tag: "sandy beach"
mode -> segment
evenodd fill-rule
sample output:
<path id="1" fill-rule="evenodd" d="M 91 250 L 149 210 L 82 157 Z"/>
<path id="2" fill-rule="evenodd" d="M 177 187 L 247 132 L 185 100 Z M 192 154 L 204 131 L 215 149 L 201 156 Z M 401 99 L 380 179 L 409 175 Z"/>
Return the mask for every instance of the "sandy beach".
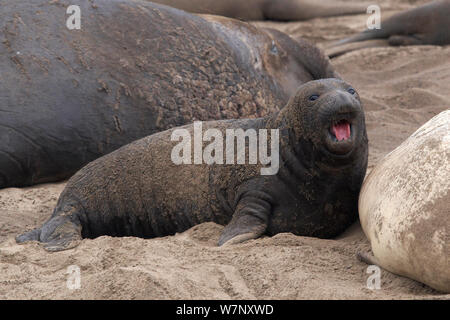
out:
<path id="1" fill-rule="evenodd" d="M 0 189 L 0 299 L 450 299 L 450 294 L 442 294 L 420 283 L 382 270 L 380 290 L 367 289 L 367 265 L 357 260 L 356 253 L 360 250 L 368 251 L 370 246 L 359 224 L 355 224 L 336 239 L 325 240 L 284 233 L 222 248 L 215 246 L 223 227 L 211 222 L 198 225 L 180 234 L 154 239 L 104 237 L 83 240 L 79 246 L 70 250 L 53 253 L 46 252 L 38 243 L 16 244 L 14 237 L 41 224 L 50 216 L 65 182 L 21 188 Z M 412 46 L 371 48 L 354 51 L 331 60 L 338 73 L 359 92 L 364 106 L 369 142 L 369 170 L 385 155 L 396 147 L 419 127 L 440 112 L 450 108 L 450 46 Z M 364 29 L 367 15 L 348 16 L 316 19 L 300 22 L 251 22 L 257 26 L 276 28 L 296 38 L 303 37 L 324 48 L 330 43 Z M 427 2 L 383 0 L 378 2 L 387 15 Z M 68 268 L 72 265 L 79 266 L 81 274 L 81 288 L 73 291 L 67 288 Z"/>

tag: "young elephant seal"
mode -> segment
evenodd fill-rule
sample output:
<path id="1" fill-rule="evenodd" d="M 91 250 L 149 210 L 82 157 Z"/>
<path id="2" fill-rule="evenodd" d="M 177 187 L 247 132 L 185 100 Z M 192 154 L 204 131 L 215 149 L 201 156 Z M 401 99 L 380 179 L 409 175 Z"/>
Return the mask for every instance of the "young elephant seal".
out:
<path id="1" fill-rule="evenodd" d="M 42 227 L 17 237 L 18 242 L 37 240 L 44 242 L 46 250 L 55 251 L 73 247 L 82 238 L 94 238 L 102 235 L 152 237 L 168 235 L 183 231 L 199 223 L 210 221 L 227 225 L 220 238 L 219 245 L 234 243 L 256 238 L 265 233 L 271 235 L 283 232 L 291 232 L 297 235 L 330 238 L 340 233 L 357 218 L 357 200 L 367 165 L 368 148 L 364 115 L 358 95 L 347 83 L 337 79 L 325 79 L 309 82 L 302 86 L 281 111 L 267 117 L 254 119 L 211 121 L 203 124 L 203 129 L 214 129 L 215 135 L 224 133 L 228 140 L 229 130 L 248 130 L 279 129 L 270 134 L 271 146 L 279 134 L 279 154 L 272 148 L 272 164 L 279 162 L 277 174 L 261 175 L 262 164 L 174 164 L 171 155 L 178 142 L 171 141 L 175 128 L 136 141 L 90 163 L 73 176 L 62 193 L 52 216 Z M 195 138 L 195 124 L 179 128 Z M 250 148 L 249 139 L 243 148 L 237 148 L 237 153 Z M 227 145 L 225 155 L 229 149 L 234 157 L 234 146 Z"/>
<path id="2" fill-rule="evenodd" d="M 371 264 L 376 264 L 394 273 L 414 279 L 442 292 L 450 293 L 450 241 L 449 237 L 450 199 L 450 109 L 436 116 L 420 128 L 409 138 L 377 164 L 364 182 L 359 199 L 359 214 L 362 227 L 371 244 L 374 257 L 362 255 L 363 260 Z"/>
<path id="3" fill-rule="evenodd" d="M 18 187 L 59 180 L 69 177 L 89 162 L 126 144 L 151 134 L 198 120 L 210 120 L 261 117 L 276 111 L 275 107 L 284 105 L 300 84 L 314 79 L 336 77 L 328 61 L 317 47 L 304 41 L 295 41 L 285 34 L 274 30 L 260 29 L 244 22 L 224 18 L 215 22 L 173 8 L 148 2 L 127 0 L 102 0 L 73 2 L 69 0 L 16 0 L 0 2 L 0 115 L 0 187 Z M 76 18 L 75 13 L 66 14 L 71 4 L 80 6 L 80 29 L 69 29 L 66 24 Z"/>
<path id="4" fill-rule="evenodd" d="M 366 41 L 367 46 L 379 46 L 372 41 L 375 39 L 386 39 L 387 44 L 394 46 L 417 45 L 445 45 L 450 44 L 450 0 L 442 0 L 432 2 L 416 8 L 399 13 L 381 22 L 381 29 L 368 29 L 361 33 L 335 43 L 330 48 L 326 50 L 327 55 L 333 57 L 351 51 L 355 48 L 359 49 L 364 47 L 365 44 L 358 46 L 343 45 L 355 42 Z M 379 45 L 384 44 L 380 40 Z"/>

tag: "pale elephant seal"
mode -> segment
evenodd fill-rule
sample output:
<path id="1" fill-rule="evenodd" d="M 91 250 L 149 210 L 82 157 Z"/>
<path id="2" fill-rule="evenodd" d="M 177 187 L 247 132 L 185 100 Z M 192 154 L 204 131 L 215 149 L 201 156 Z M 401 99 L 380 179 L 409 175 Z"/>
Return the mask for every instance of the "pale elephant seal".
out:
<path id="1" fill-rule="evenodd" d="M 69 177 L 87 163 L 128 143 L 156 132 L 197 120 L 205 120 L 264 116 L 276 110 L 276 106 L 283 106 L 301 83 L 316 79 L 336 76 L 328 60 L 315 46 L 304 41 L 295 41 L 288 36 L 275 30 L 259 29 L 247 23 L 224 18 L 219 21 L 208 20 L 176 9 L 143 1 L 109 0 L 82 1 L 78 3 L 80 11 L 80 29 L 71 29 L 65 26 L 76 18 L 76 11 L 66 11 L 74 2 L 67 0 L 56 1 L 40 0 L 16 0 L 1 2 L 0 19 L 0 150 L 0 187 L 17 187 L 58 180 Z"/>
<path id="2" fill-rule="evenodd" d="M 367 41 L 367 47 L 379 46 L 388 44 L 394 46 L 419 45 L 445 45 L 450 44 L 450 0 L 439 0 L 400 13 L 392 16 L 387 19 L 382 21 L 380 29 L 368 29 L 361 33 L 335 43 L 325 51 L 331 58 L 352 50 L 364 48 L 364 43 L 360 46 L 350 46 L 349 44 L 354 42 Z M 369 41 L 375 39 L 386 39 L 386 43 Z"/>
<path id="3" fill-rule="evenodd" d="M 253 128 L 260 147 L 264 141 L 271 145 L 279 139 L 278 152 L 271 148 L 271 167 L 278 166 L 272 175 L 263 174 L 262 162 L 238 164 L 216 160 L 211 164 L 176 164 L 172 158 L 174 149 L 179 143 L 170 140 L 179 128 L 160 132 L 132 143 L 90 163 L 73 176 L 62 193 L 51 218 L 41 227 L 17 237 L 18 242 L 38 240 L 44 243 L 47 250 L 55 251 L 73 247 L 82 238 L 94 238 L 102 235 L 152 237 L 168 235 L 183 231 L 199 223 L 213 221 L 226 226 L 219 240 L 219 245 L 239 242 L 258 237 L 265 233 L 271 235 L 283 232 L 290 232 L 299 235 L 329 238 L 340 233 L 356 220 L 358 195 L 366 171 L 368 150 L 364 116 L 358 94 L 347 83 L 337 79 L 325 79 L 305 83 L 281 111 L 266 117 L 254 119 L 211 121 L 203 124 L 203 129 L 209 129 L 228 138 L 229 130 L 242 130 L 250 136 Z M 197 136 L 195 124 L 181 127 L 190 138 Z M 236 154 L 251 149 L 249 138 L 237 149 Z M 231 158 L 235 156 L 234 139 L 233 144 L 225 147 L 224 155 L 231 149 Z M 262 130 L 270 130 L 270 143 L 263 139 Z M 218 155 L 225 145 L 221 145 L 211 153 Z M 208 140 L 221 141 L 212 136 Z M 258 153 L 267 154 L 259 148 Z M 185 152 L 191 151 L 190 144 Z"/>
<path id="4" fill-rule="evenodd" d="M 366 179 L 361 190 L 359 201 L 359 214 L 362 227 L 370 242 L 374 257 L 362 256 L 367 262 L 378 265 L 391 272 L 417 280 L 437 290 L 450 293 L 450 165 L 450 109 L 436 116 L 420 128 L 397 148 L 380 161 Z"/>
<path id="5" fill-rule="evenodd" d="M 351 14 L 358 14 L 365 13 L 369 4 L 361 3 L 355 4 L 351 4 L 347 2 L 328 0 L 150 0 L 153 2 L 163 4 L 190 12 L 194 13 L 219 15 L 244 20 L 277 20 L 281 21 L 302 20 L 324 17 L 337 16 Z"/>

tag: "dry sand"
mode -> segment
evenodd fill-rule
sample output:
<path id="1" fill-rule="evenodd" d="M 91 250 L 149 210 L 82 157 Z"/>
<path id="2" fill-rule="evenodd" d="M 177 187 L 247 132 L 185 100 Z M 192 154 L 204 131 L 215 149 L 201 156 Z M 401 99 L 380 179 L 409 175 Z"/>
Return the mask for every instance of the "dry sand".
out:
<path id="1" fill-rule="evenodd" d="M 54 253 L 45 252 L 36 242 L 18 246 L 13 239 L 16 235 L 39 225 L 49 217 L 64 183 L 20 189 L 13 188 L 0 190 L 0 299 L 348 299 L 450 299 L 450 295 L 441 294 L 415 281 L 392 274 L 386 271 L 381 271 L 381 290 L 367 289 L 367 266 L 356 259 L 356 251 L 369 249 L 369 244 L 358 222 L 337 239 L 327 240 L 283 234 L 250 241 L 242 244 L 221 248 L 215 246 L 223 227 L 212 223 L 201 224 L 181 234 L 155 239 L 101 237 L 93 240 L 83 240 L 80 246 L 71 250 Z M 396 48 L 390 47 L 358 50 L 332 60 L 333 64 L 341 75 L 359 91 L 365 107 L 370 147 L 369 169 L 383 156 L 397 146 L 421 125 L 438 113 L 450 107 L 450 47 L 416 46 Z M 257 25 L 278 28 L 296 37 L 303 36 L 323 46 L 332 41 L 362 30 L 367 16 L 359 15 L 289 23 L 257 22 Z M 67 267 L 75 264 L 81 269 L 81 289 L 69 290 L 66 285 L 68 277 Z M 389 9 L 387 14 L 419 4 L 425 1 L 379 1 Z"/>

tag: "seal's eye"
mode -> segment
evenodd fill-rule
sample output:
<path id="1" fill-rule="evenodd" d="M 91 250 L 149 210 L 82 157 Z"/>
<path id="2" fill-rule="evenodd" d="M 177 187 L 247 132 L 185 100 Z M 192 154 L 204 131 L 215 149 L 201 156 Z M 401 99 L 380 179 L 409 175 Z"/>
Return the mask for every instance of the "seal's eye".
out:
<path id="1" fill-rule="evenodd" d="M 278 53 L 278 49 L 274 41 L 272 39 L 272 45 L 270 51 L 273 55 L 277 55 Z"/>
<path id="2" fill-rule="evenodd" d="M 309 101 L 314 101 L 318 99 L 319 97 L 319 95 L 315 94 L 312 95 L 308 97 Z"/>
<path id="3" fill-rule="evenodd" d="M 349 88 L 347 91 L 351 94 L 353 95 L 357 92 L 352 88 Z"/>

